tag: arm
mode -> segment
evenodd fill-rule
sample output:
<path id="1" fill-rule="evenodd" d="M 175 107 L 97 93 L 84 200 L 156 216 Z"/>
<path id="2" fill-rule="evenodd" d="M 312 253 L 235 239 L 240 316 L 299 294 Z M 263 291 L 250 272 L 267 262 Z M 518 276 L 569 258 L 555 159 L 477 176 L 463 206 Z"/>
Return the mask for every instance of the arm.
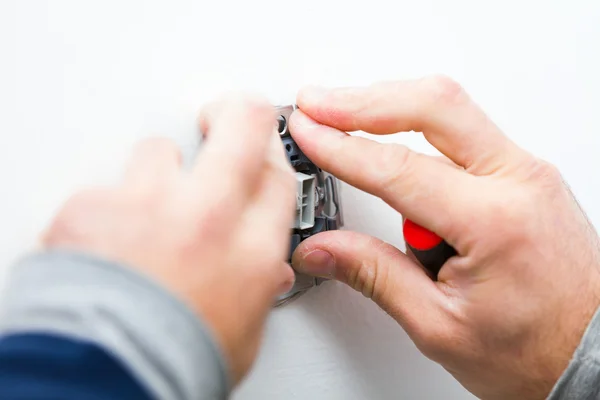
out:
<path id="1" fill-rule="evenodd" d="M 572 398 L 577 391 L 588 392 L 597 374 L 597 322 L 594 316 L 600 302 L 600 239 L 556 167 L 521 148 L 490 119 L 459 84 L 441 75 L 412 81 L 387 82 L 364 87 L 336 89 L 307 88 L 297 95 L 300 111 L 291 117 L 290 129 L 302 152 L 320 167 L 356 187 L 381 198 L 402 215 L 447 241 L 458 253 L 447 260 L 434 281 L 409 251 L 405 253 L 382 240 L 353 232 L 328 232 L 302 241 L 292 257 L 293 266 L 301 272 L 319 276 L 331 276 L 363 292 L 396 319 L 425 355 L 440 364 L 478 398 L 494 400 L 512 399 L 535 400 L 547 398 L 558 383 L 554 396 Z M 431 157 L 397 144 L 386 144 L 347 134 L 358 130 L 380 135 L 417 131 L 445 157 Z"/>
<path id="2" fill-rule="evenodd" d="M 91 256 L 68 252 L 47 252 L 27 257 L 18 263 L 9 282 L 0 321 L 0 398 L 45 398 L 84 399 L 99 398 L 122 399 L 223 399 L 227 397 L 230 383 L 222 356 L 205 324 L 197 318 L 191 310 L 155 282 L 129 268 Z"/>
<path id="3" fill-rule="evenodd" d="M 266 317 L 277 297 L 291 289 L 295 274 L 288 264 L 289 228 L 295 212 L 294 176 L 275 127 L 275 109 L 262 99 L 236 97 L 209 105 L 203 110 L 200 120 L 207 142 L 191 165 L 183 165 L 179 148 L 170 140 L 155 138 L 143 141 L 135 149 L 120 184 L 79 192 L 66 202 L 42 237 L 42 252 L 23 259 L 15 267 L 8 284 L 0 321 L 0 398 L 123 399 L 222 399 L 246 375 L 257 353 Z"/>

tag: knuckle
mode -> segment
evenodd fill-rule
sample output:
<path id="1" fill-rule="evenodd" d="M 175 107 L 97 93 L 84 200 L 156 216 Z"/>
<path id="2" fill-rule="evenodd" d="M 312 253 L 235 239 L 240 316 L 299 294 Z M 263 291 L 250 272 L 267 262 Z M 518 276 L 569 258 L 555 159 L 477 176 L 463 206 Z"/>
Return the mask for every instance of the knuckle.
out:
<path id="1" fill-rule="evenodd" d="M 488 197 L 484 204 L 476 207 L 482 207 L 477 214 L 484 217 L 473 222 L 492 235 L 486 235 L 492 248 L 499 248 L 503 246 L 520 245 L 536 235 L 531 231 L 539 228 L 540 221 L 538 217 L 540 208 L 552 207 L 547 199 L 554 199 L 564 193 L 565 184 L 559 170 L 552 164 L 542 160 L 533 159 L 519 166 L 525 171 L 525 175 L 518 176 L 516 181 L 505 182 L 500 185 L 496 182 L 490 182 L 490 185 L 483 188 L 483 192 L 498 193 L 496 196 Z"/>
<path id="2" fill-rule="evenodd" d="M 251 93 L 241 93 L 231 99 L 231 104 L 235 106 L 239 110 L 245 114 L 252 116 L 257 115 L 267 115 L 269 116 L 274 115 L 275 111 L 267 99 L 259 95 Z"/>
<path id="3" fill-rule="evenodd" d="M 533 161 L 530 171 L 531 171 L 531 177 L 533 181 L 541 183 L 546 186 L 562 186 L 564 182 L 562 175 L 557 167 L 551 163 L 547 161 L 541 159 L 537 159 Z"/>
<path id="4" fill-rule="evenodd" d="M 390 296 L 395 295 L 389 291 L 390 286 L 388 276 L 389 278 L 389 263 L 385 260 L 391 255 L 395 255 L 397 249 L 384 241 L 377 240 L 377 244 L 373 243 L 376 248 L 377 257 L 374 268 L 372 282 L 373 280 L 371 295 L 370 297 L 378 304 L 382 304 L 389 300 Z"/>
<path id="5" fill-rule="evenodd" d="M 532 215 L 536 215 L 536 210 L 539 205 L 535 203 L 540 197 L 532 197 L 528 190 L 519 189 L 515 190 L 514 188 L 506 188 L 506 194 L 501 196 L 497 196 L 485 203 L 485 209 L 480 213 L 475 213 L 483 217 L 473 222 L 480 228 L 472 230 L 475 232 L 488 232 L 484 237 L 472 238 L 480 242 L 485 242 L 490 254 L 494 253 L 493 249 L 500 250 L 508 248 L 514 245 L 522 246 L 528 239 L 529 229 L 530 223 L 524 225 L 523 221 L 528 221 L 533 222 Z"/>
<path id="6" fill-rule="evenodd" d="M 446 75 L 437 74 L 423 78 L 421 84 L 425 99 L 425 103 L 432 107 L 444 106 L 453 104 L 463 99 L 465 92 L 460 84 Z"/>
<path id="7" fill-rule="evenodd" d="M 84 234 L 81 228 L 81 224 L 83 224 L 89 219 L 89 215 L 97 213 L 106 195 L 105 191 L 94 189 L 88 189 L 73 194 L 64 204 L 55 217 L 44 237 L 44 241 L 48 246 L 60 242 L 73 242 L 79 240 Z"/>
<path id="8" fill-rule="evenodd" d="M 208 135 L 211 127 L 224 118 L 228 120 L 232 118 L 247 120 L 263 119 L 268 117 L 271 125 L 275 116 L 275 110 L 265 97 L 253 93 L 243 92 L 232 92 L 222 96 L 217 100 L 203 107 L 200 113 L 199 123 L 203 133 Z"/>
<path id="9" fill-rule="evenodd" d="M 357 265 L 349 270 L 346 277 L 346 281 L 348 285 L 368 298 L 372 298 L 375 292 L 375 285 L 377 273 L 377 268 L 368 260 L 363 260 Z"/>
<path id="10" fill-rule="evenodd" d="M 180 223 L 186 228 L 180 230 L 181 248 L 194 250 L 198 247 L 199 243 L 213 243 L 220 240 L 230 234 L 231 227 L 227 224 L 223 224 L 223 210 L 219 207 L 209 206 L 203 208 L 195 213 L 190 213 L 189 220 Z"/>
<path id="11" fill-rule="evenodd" d="M 372 237 L 368 242 L 361 244 L 366 248 L 373 249 L 372 254 L 375 256 L 367 257 L 349 269 L 345 277 L 348 285 L 366 297 L 371 299 L 377 303 L 381 304 L 385 303 L 390 295 L 389 289 L 389 264 L 387 260 L 389 256 L 397 251 L 393 246 L 376 238 Z"/>
<path id="12" fill-rule="evenodd" d="M 260 135 L 253 138 L 251 134 L 246 140 L 260 140 L 260 142 L 266 138 L 268 133 L 274 133 L 276 126 L 276 110 L 265 98 L 252 94 L 242 94 L 233 100 L 230 106 L 224 116 L 230 121 L 223 122 L 231 126 L 236 126 L 243 121 L 247 130 Z"/>

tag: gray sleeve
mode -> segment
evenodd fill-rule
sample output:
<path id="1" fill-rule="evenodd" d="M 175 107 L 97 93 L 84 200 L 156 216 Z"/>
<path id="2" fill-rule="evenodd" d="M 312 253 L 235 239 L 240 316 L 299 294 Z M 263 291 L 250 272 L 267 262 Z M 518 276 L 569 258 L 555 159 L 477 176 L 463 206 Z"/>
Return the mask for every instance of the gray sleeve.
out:
<path id="1" fill-rule="evenodd" d="M 93 341 L 119 357 L 136 377 L 159 399 L 178 400 L 226 399 L 231 389 L 224 359 L 209 330 L 196 315 L 174 296 L 158 284 L 130 268 L 85 254 L 55 251 L 31 255 L 16 263 L 5 288 L 0 319 L 0 334 L 23 331 L 45 331 Z"/>
<path id="2" fill-rule="evenodd" d="M 596 312 L 588 326 L 581 341 L 572 358 L 567 368 L 556 384 L 547 400 L 588 400 L 600 398 L 600 307 Z"/>

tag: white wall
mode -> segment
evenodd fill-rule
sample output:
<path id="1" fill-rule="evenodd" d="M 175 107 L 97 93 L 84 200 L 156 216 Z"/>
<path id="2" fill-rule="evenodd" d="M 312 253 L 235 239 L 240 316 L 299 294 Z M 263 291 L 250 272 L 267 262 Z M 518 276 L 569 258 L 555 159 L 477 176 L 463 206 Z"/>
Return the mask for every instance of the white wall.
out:
<path id="1" fill-rule="evenodd" d="M 434 72 L 446 73 L 461 81 L 518 143 L 559 165 L 595 224 L 600 223 L 600 192 L 596 174 L 600 169 L 600 77 L 600 3 L 593 0 L 566 1 L 368 0 L 239 1 L 165 0 L 0 0 L 0 264 L 5 265 L 28 248 L 62 199 L 85 182 L 107 181 L 116 175 L 132 143 L 146 134 L 163 133 L 186 143 L 194 136 L 194 115 L 201 104 L 223 90 L 241 88 L 261 91 L 275 102 L 291 102 L 296 89 L 304 83 L 344 85 L 387 79 L 415 77 Z M 270 319 L 263 350 L 251 375 L 236 393 L 236 399 L 467 399 L 471 397 L 440 368 L 422 357 L 397 325 L 360 295 L 330 282 L 274 314 Z M 401 246 L 400 217 L 371 197 L 345 186 L 344 194 L 347 228 L 365 231 Z M 431 151 L 416 133 L 393 137 L 423 151 Z"/>

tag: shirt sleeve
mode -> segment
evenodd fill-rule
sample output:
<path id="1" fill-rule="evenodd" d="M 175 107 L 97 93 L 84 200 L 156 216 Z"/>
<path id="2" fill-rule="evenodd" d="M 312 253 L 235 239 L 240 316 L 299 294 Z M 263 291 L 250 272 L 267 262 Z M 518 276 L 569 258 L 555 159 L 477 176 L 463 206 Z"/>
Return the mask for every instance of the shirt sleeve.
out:
<path id="1" fill-rule="evenodd" d="M 599 308 L 588 325 L 580 343 L 573 356 L 567 368 L 555 385 L 547 400 L 594 400 L 600 398 L 600 308 Z"/>
<path id="2" fill-rule="evenodd" d="M 150 398 L 174 400 L 208 399 L 215 400 L 228 398 L 231 388 L 224 358 L 209 329 L 196 314 L 159 284 L 125 266 L 86 254 L 62 251 L 51 251 L 31 255 L 16 263 L 9 276 L 0 305 L 0 398 L 39 398 L 26 395 L 35 382 L 47 383 L 46 388 L 61 388 L 61 394 L 56 396 L 50 391 L 40 398 L 85 399 L 145 398 L 143 392 Z M 105 382 L 113 392 L 108 392 L 106 397 L 99 396 L 98 381 Z M 81 397 L 83 393 L 96 393 L 96 397 Z M 98 371 L 109 374 L 106 379 L 89 379 L 103 377 Z"/>

